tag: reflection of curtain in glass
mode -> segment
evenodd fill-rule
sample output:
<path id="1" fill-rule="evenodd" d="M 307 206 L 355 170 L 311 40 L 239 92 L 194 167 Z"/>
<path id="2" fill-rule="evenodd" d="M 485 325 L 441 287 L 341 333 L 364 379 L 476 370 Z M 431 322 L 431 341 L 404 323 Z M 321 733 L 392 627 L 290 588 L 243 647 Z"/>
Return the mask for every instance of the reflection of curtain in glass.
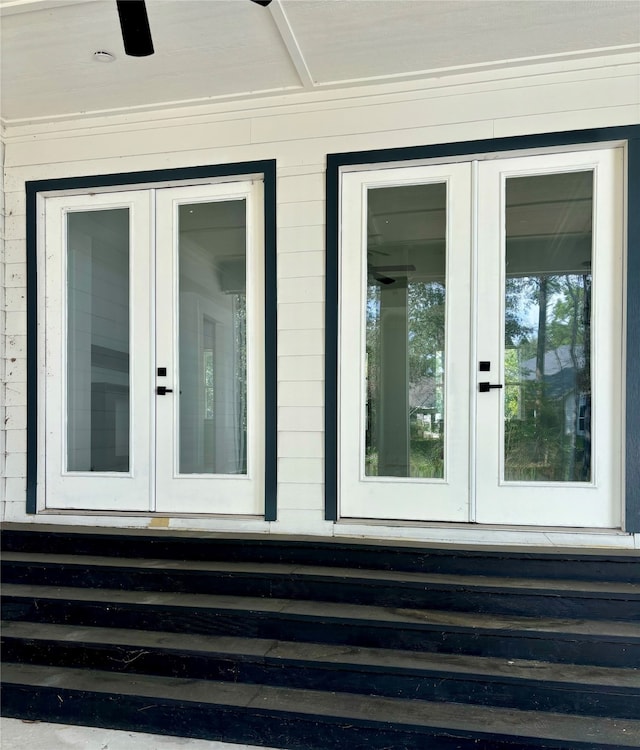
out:
<path id="1" fill-rule="evenodd" d="M 70 212 L 67 219 L 67 470 L 74 471 L 128 472 L 129 465 L 129 210 L 124 209 Z"/>

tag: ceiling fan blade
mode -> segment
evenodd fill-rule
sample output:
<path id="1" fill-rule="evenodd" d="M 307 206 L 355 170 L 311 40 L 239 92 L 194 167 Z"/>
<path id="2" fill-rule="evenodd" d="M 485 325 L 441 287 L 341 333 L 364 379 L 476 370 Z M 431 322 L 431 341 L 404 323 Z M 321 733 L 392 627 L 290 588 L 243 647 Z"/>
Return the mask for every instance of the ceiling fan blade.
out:
<path id="1" fill-rule="evenodd" d="M 374 280 L 383 285 L 390 285 L 395 283 L 396 279 L 380 274 L 373 272 L 372 276 Z"/>
<path id="2" fill-rule="evenodd" d="M 140 57 L 152 55 L 154 51 L 146 7 L 145 0 L 116 0 L 125 51 L 126 55 Z"/>

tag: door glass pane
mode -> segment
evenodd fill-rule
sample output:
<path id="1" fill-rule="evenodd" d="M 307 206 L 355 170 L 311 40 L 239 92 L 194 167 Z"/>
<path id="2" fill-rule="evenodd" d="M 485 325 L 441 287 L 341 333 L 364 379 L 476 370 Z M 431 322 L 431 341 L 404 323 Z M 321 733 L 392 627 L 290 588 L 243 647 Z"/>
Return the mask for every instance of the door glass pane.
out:
<path id="1" fill-rule="evenodd" d="M 247 341 L 246 312 L 246 202 L 241 200 L 180 205 L 178 218 L 179 300 L 179 472 L 183 474 L 247 474 Z"/>
<path id="2" fill-rule="evenodd" d="M 366 392 L 365 476 L 442 478 L 444 473 L 445 396 L 444 391 L 445 357 L 446 196 L 446 183 L 369 189 L 368 193 L 367 282 L 366 317 Z"/>
<path id="3" fill-rule="evenodd" d="M 592 407 L 591 362 L 592 216 L 593 172 L 579 172 L 508 178 L 506 182 L 506 284 L 505 307 L 504 479 L 512 481 L 591 482 L 591 417 Z"/>
<path id="4" fill-rule="evenodd" d="M 129 472 L 129 438 L 130 407 L 129 362 L 129 208 L 74 212 L 67 214 L 67 471 Z"/>

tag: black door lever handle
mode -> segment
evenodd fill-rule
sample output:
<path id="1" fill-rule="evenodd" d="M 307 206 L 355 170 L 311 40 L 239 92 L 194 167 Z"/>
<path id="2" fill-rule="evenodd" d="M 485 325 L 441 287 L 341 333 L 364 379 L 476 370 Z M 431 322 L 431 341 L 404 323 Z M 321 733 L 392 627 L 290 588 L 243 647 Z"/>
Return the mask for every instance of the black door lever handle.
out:
<path id="1" fill-rule="evenodd" d="M 488 392 L 492 389 L 502 389 L 504 385 L 500 384 L 493 384 L 486 382 L 479 382 L 479 392 L 483 393 Z"/>
<path id="2" fill-rule="evenodd" d="M 174 391 L 173 390 L 164 386 L 157 386 L 156 391 L 157 395 L 166 395 L 167 393 L 171 393 Z"/>

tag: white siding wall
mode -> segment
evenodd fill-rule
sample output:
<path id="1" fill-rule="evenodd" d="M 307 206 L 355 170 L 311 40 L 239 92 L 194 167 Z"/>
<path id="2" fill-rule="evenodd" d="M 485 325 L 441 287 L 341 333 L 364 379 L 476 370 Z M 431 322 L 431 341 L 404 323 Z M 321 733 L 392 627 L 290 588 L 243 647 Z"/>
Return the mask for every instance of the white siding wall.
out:
<path id="1" fill-rule="evenodd" d="M 7 315 L 5 299 L 5 284 L 4 277 L 5 265 L 4 261 L 5 255 L 5 202 L 4 179 L 4 159 L 5 149 L 4 142 L 0 139 L 0 425 L 3 425 L 0 429 L 0 522 L 4 519 L 6 488 L 6 468 L 7 434 L 4 428 L 6 403 L 6 347 Z M 18 321 L 14 319 L 12 323 L 17 324 Z"/>
<path id="2" fill-rule="evenodd" d="M 217 529 L 368 534 L 419 538 L 423 532 L 379 527 L 351 527 L 346 533 L 323 521 L 324 213 L 326 154 L 640 123 L 640 57 L 630 55 L 523 67 L 429 81 L 311 93 L 155 113 L 51 123 L 9 130 L 6 139 L 6 234 L 4 280 L 6 287 L 6 520 L 34 520 L 24 515 L 26 422 L 25 354 L 25 181 L 276 158 L 278 162 L 278 430 L 278 524 L 228 522 Z M 153 525 L 205 528 L 208 522 L 201 519 L 154 519 Z M 93 518 L 91 522 L 137 526 L 149 524 L 149 519 Z M 87 523 L 86 517 L 46 516 L 47 521 Z M 628 536 L 614 543 L 634 544 Z M 431 537 L 446 540 L 446 531 Z"/>

